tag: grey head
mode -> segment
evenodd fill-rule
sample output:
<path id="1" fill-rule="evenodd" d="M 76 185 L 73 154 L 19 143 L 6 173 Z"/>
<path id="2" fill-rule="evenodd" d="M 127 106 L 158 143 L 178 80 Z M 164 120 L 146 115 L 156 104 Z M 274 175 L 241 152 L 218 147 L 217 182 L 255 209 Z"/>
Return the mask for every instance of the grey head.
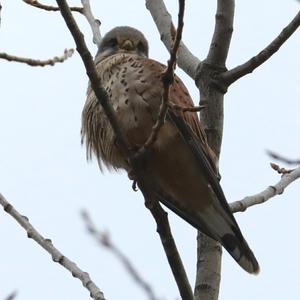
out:
<path id="1" fill-rule="evenodd" d="M 98 61 L 102 60 L 112 55 L 119 53 L 125 53 L 136 54 L 141 56 L 148 57 L 148 53 L 149 49 L 147 40 L 142 33 L 138 30 L 132 27 L 126 26 L 119 26 L 121 27 L 116 27 L 111 30 L 107 33 L 105 35 L 102 40 L 98 50 L 97 57 Z"/>

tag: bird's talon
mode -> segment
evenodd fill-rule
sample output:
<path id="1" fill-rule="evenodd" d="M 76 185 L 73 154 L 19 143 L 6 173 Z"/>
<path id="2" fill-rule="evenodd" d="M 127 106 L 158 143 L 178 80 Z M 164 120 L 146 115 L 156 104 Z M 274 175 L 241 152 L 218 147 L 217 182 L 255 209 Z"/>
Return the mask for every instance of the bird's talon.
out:
<path id="1" fill-rule="evenodd" d="M 136 192 L 138 191 L 137 185 L 137 181 L 135 180 L 133 180 L 132 187 L 133 191 Z"/>
<path id="2" fill-rule="evenodd" d="M 129 170 L 128 173 L 128 178 L 131 180 L 133 180 L 132 187 L 133 191 L 136 191 L 134 192 L 138 191 L 137 185 L 137 181 L 133 170 Z"/>

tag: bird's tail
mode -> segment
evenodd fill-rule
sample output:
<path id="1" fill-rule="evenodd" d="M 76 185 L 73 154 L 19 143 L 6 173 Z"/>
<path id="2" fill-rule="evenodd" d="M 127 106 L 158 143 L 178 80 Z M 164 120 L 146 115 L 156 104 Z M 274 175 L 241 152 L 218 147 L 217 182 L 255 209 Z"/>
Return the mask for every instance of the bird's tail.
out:
<path id="1" fill-rule="evenodd" d="M 252 274 L 259 274 L 259 265 L 252 251 L 243 236 L 233 216 L 225 217 L 223 212 L 223 217 L 219 214 L 218 210 L 214 210 L 213 208 L 207 209 L 205 212 L 197 211 L 196 207 L 190 210 L 183 206 L 179 208 L 173 205 L 174 199 L 170 197 L 160 190 L 160 193 L 156 195 L 160 201 L 200 231 L 204 233 L 213 239 L 221 243 L 222 245 L 239 265 L 246 271 Z M 213 209 L 213 213 L 209 212 Z"/>
<path id="2" fill-rule="evenodd" d="M 228 252 L 237 262 L 244 270 L 250 273 L 254 274 L 258 274 L 260 269 L 259 270 L 259 265 L 252 251 L 248 245 L 246 241 L 240 233 L 236 233 L 238 234 L 232 235 L 233 234 L 224 235 L 221 239 L 220 241 L 223 246 Z"/>

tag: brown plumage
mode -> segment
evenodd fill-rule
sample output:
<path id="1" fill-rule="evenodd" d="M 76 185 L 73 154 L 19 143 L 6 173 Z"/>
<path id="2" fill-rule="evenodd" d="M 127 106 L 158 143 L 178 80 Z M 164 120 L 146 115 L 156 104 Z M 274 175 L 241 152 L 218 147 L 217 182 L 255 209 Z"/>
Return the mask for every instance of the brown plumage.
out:
<path id="1" fill-rule="evenodd" d="M 259 269 L 258 263 L 243 237 L 237 224 L 229 208 L 218 180 L 218 172 L 215 163 L 215 155 L 208 145 L 205 134 L 199 121 L 197 113 L 193 112 L 182 113 L 169 110 L 167 114 L 166 121 L 159 132 L 150 155 L 148 155 L 144 165 L 144 172 L 147 182 L 151 182 L 151 186 L 156 198 L 192 225 L 212 238 L 220 242 L 239 264 L 247 271 L 251 273 L 257 273 Z M 129 27 L 117 27 L 104 36 L 95 60 L 98 73 L 114 108 L 117 113 L 119 122 L 131 147 L 136 150 L 146 141 L 157 118 L 163 88 L 160 75 L 165 68 L 162 64 L 148 58 L 148 44 L 141 32 Z M 122 168 L 131 172 L 130 167 L 120 154 L 115 145 L 115 137 L 111 127 L 93 91 L 89 85 L 88 95 L 82 115 L 82 138 L 86 144 L 88 157 L 95 155 L 101 168 L 103 163 L 109 168 Z M 170 90 L 169 101 L 181 106 L 193 106 L 193 102 L 186 88 L 180 79 L 176 76 Z"/>

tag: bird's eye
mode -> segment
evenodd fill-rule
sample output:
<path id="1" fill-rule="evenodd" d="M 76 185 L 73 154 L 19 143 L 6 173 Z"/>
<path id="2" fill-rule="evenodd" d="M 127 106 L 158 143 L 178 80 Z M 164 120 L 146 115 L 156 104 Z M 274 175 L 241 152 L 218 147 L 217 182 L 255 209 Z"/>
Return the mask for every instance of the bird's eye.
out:
<path id="1" fill-rule="evenodd" d="M 111 39 L 106 42 L 106 46 L 109 47 L 115 47 L 117 44 L 118 43 L 116 38 L 113 38 Z"/>
<path id="2" fill-rule="evenodd" d="M 102 55 L 107 56 L 108 53 L 110 55 L 117 50 L 117 47 L 118 43 L 117 38 L 104 38 L 101 42 L 101 43 L 98 50 L 97 55 Z"/>
<path id="3" fill-rule="evenodd" d="M 143 53 L 146 53 L 147 52 L 146 47 L 144 44 L 145 43 L 139 42 L 137 45 L 138 50 Z"/>

